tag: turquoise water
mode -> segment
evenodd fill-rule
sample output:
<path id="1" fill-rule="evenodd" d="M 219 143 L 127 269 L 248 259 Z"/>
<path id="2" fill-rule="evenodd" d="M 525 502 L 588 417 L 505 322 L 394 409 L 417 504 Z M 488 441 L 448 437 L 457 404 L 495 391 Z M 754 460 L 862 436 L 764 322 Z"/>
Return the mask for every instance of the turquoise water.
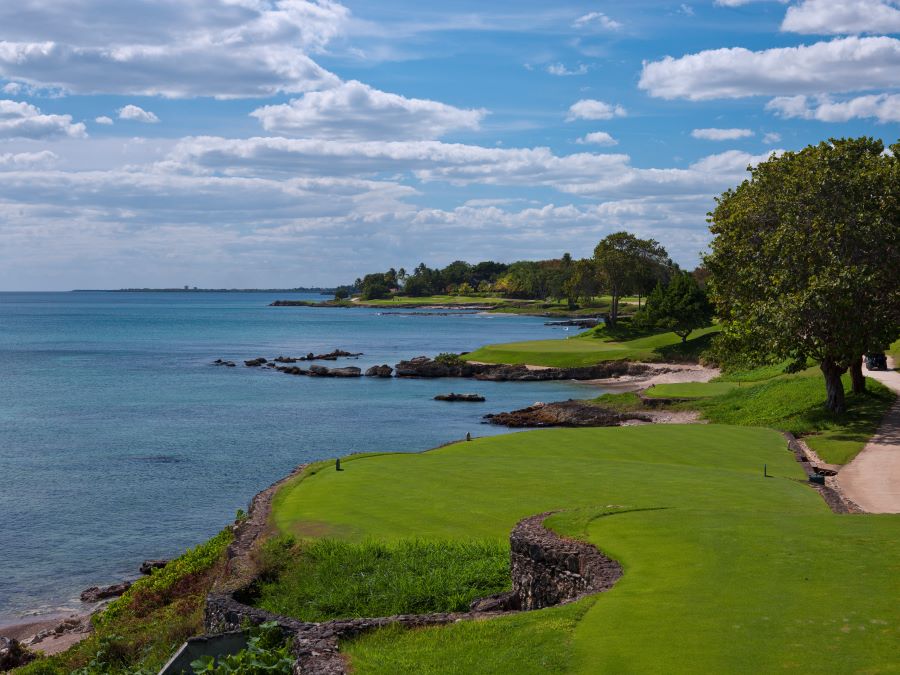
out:
<path id="1" fill-rule="evenodd" d="M 365 352 L 359 359 L 327 364 L 367 366 L 446 351 L 468 351 L 486 343 L 566 335 L 537 318 L 472 313 L 463 316 L 393 315 L 367 309 L 273 308 L 266 305 L 278 297 L 322 299 L 318 296 L 254 293 L 0 293 L 0 623 L 30 613 L 82 608 L 76 597 L 84 587 L 132 578 L 143 558 L 170 557 L 216 533 L 254 494 L 303 462 L 361 451 L 420 451 L 463 436 L 503 433 L 503 429 L 480 424 L 481 415 L 544 401 L 596 395 L 597 390 L 573 383 L 496 383 L 455 380 L 333 379 L 294 377 L 260 369 L 214 367 L 212 360 L 328 352 L 335 348 Z M 475 390 L 488 398 L 485 404 L 449 404 L 431 400 L 436 393 Z"/>

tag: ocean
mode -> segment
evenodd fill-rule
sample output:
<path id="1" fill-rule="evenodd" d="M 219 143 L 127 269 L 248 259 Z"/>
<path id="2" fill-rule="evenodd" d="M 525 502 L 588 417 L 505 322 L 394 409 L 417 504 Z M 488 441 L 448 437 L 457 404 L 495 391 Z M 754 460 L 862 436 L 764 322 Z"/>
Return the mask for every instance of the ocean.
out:
<path id="1" fill-rule="evenodd" d="M 64 292 L 0 294 L 0 624 L 33 615 L 85 609 L 76 598 L 83 588 L 134 578 L 142 559 L 171 557 L 217 533 L 259 491 L 304 462 L 356 452 L 383 451 L 418 452 L 461 437 L 507 433 L 505 429 L 481 424 L 481 415 L 548 401 L 599 394 L 598 388 L 569 382 L 499 383 L 452 380 L 302 378 L 243 366 L 242 359 L 329 352 L 336 347 L 365 355 L 324 364 L 366 367 L 421 355 L 472 350 L 483 344 L 566 335 L 538 318 L 470 312 L 445 316 L 418 312 L 397 314 L 371 309 L 268 307 L 274 299 L 323 299 L 316 295 L 273 293 L 171 293 Z M 451 391 L 482 393 L 488 400 L 482 404 L 436 402 L 432 396 Z M 217 357 L 237 361 L 235 369 L 211 365 Z"/>

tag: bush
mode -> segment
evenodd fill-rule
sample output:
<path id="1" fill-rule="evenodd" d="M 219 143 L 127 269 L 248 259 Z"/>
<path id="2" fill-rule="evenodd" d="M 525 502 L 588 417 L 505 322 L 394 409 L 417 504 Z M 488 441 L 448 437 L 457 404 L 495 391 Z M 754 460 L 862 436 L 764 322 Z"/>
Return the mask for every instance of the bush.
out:
<path id="1" fill-rule="evenodd" d="M 434 359 L 435 362 L 448 366 L 455 366 L 462 365 L 464 362 L 461 355 L 453 353 L 439 353 Z"/>
<path id="2" fill-rule="evenodd" d="M 228 675 L 232 674 L 251 675 L 273 674 L 278 675 L 291 675 L 294 660 L 290 652 L 290 643 L 286 641 L 281 630 L 276 622 L 268 622 L 253 628 L 246 648 L 235 654 L 216 659 L 210 656 L 204 656 L 192 662 L 191 667 L 195 674 Z"/>

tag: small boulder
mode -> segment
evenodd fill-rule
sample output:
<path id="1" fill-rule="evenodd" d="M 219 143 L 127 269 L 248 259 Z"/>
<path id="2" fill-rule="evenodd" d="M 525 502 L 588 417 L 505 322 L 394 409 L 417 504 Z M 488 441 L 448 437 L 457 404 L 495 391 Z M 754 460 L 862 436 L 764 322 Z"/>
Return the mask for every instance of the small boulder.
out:
<path id="1" fill-rule="evenodd" d="M 257 367 L 262 365 L 268 363 L 268 359 L 261 357 L 258 358 L 244 361 L 246 367 Z"/>
<path id="2" fill-rule="evenodd" d="M 152 570 L 161 568 L 168 564 L 169 560 L 163 559 L 158 559 L 154 560 L 145 560 L 141 565 L 139 570 L 141 574 L 146 575 L 151 574 Z"/>
<path id="3" fill-rule="evenodd" d="M 93 603 L 104 599 L 121 596 L 130 588 L 131 582 L 125 582 L 104 587 L 91 587 L 83 591 L 80 595 L 81 601 L 87 603 Z"/>
<path id="4" fill-rule="evenodd" d="M 38 656 L 26 648 L 17 640 L 9 638 L 0 637 L 0 672 L 6 672 L 26 665 Z"/>
<path id="5" fill-rule="evenodd" d="M 459 394 L 450 392 L 449 394 L 441 394 L 434 397 L 434 400 L 454 402 L 483 402 L 486 400 L 484 396 L 475 393 Z"/>
<path id="6" fill-rule="evenodd" d="M 393 372 L 393 368 L 386 364 L 378 366 L 378 365 L 371 367 L 365 371 L 365 376 L 369 377 L 390 378 Z"/>

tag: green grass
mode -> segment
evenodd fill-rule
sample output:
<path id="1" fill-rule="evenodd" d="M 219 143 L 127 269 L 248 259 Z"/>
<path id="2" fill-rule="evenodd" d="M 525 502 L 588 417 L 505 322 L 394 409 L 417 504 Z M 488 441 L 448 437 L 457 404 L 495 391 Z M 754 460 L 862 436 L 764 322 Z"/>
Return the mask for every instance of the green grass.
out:
<path id="1" fill-rule="evenodd" d="M 588 333 L 567 339 L 553 339 L 491 345 L 483 347 L 466 355 L 467 360 L 491 363 L 525 364 L 560 367 L 573 367 L 591 365 L 604 361 L 622 359 L 636 361 L 696 360 L 700 352 L 707 348 L 712 334 L 718 331 L 719 327 L 711 327 L 693 332 L 686 344 L 682 345 L 680 338 L 673 333 L 663 333 L 619 341 L 608 339 L 602 331 Z"/>
<path id="2" fill-rule="evenodd" d="M 354 543 L 332 539 L 320 539 L 292 545 L 280 538 L 266 542 L 264 554 L 271 579 L 261 584 L 255 606 L 306 621 L 318 622 L 338 618 L 387 616 L 399 614 L 467 611 L 471 600 L 509 590 L 508 549 L 495 539 L 471 541 L 404 540 L 390 544 L 373 541 Z"/>
<path id="3" fill-rule="evenodd" d="M 692 382 L 661 384 L 651 387 L 643 392 L 646 397 L 653 398 L 684 398 L 691 399 L 723 395 L 738 387 L 739 383 L 721 381 L 704 383 L 698 382 Z"/>
<path id="4" fill-rule="evenodd" d="M 779 375 L 759 383 L 739 386 L 727 382 L 693 383 L 691 390 L 698 399 L 692 406 L 698 408 L 706 419 L 716 423 L 773 427 L 802 436 L 806 442 L 824 461 L 835 464 L 847 463 L 860 452 L 878 426 L 894 399 L 894 394 L 875 380 L 867 379 L 867 392 L 858 396 L 849 391 L 849 377 L 845 375 L 844 382 L 847 399 L 847 412 L 837 417 L 824 408 L 825 391 L 823 378 L 816 368 L 793 375 Z M 718 389 L 728 384 L 735 388 L 722 393 Z M 677 385 L 669 385 L 671 391 L 677 391 Z"/>
<path id="5" fill-rule="evenodd" d="M 519 518 L 546 510 L 577 509 L 553 519 L 554 528 L 583 536 L 622 563 L 625 575 L 611 591 L 588 603 L 447 627 L 408 631 L 391 629 L 366 635 L 343 646 L 356 673 L 419 672 L 427 673 L 560 672 L 598 673 L 795 672 L 873 673 L 897 672 L 896 646 L 900 631 L 900 613 L 896 601 L 900 571 L 900 518 L 893 516 L 836 516 L 829 511 L 817 493 L 804 484 L 802 472 L 777 432 L 760 428 L 713 425 L 663 425 L 618 428 L 544 430 L 473 440 L 419 455 L 391 454 L 350 461 L 343 472 L 323 471 L 287 486 L 276 497 L 273 520 L 285 534 L 392 542 L 413 538 L 467 541 L 474 538 L 504 541 Z M 763 478 L 763 463 L 773 477 Z"/>
<path id="6" fill-rule="evenodd" d="M 893 358 L 896 369 L 900 369 L 900 339 L 891 344 L 888 349 L 886 354 Z"/>
<path id="7" fill-rule="evenodd" d="M 644 406 L 638 394 L 633 392 L 624 392 L 620 393 L 611 393 L 603 394 L 589 401 L 608 409 L 624 412 L 638 410 L 642 410 Z"/>
<path id="8" fill-rule="evenodd" d="M 470 304 L 488 305 L 513 302 L 506 298 L 494 296 L 468 296 L 446 295 L 436 295 L 423 297 L 405 296 L 398 296 L 394 298 L 365 300 L 361 300 L 357 303 L 365 306 L 394 307 L 426 305 L 447 305 Z"/>

